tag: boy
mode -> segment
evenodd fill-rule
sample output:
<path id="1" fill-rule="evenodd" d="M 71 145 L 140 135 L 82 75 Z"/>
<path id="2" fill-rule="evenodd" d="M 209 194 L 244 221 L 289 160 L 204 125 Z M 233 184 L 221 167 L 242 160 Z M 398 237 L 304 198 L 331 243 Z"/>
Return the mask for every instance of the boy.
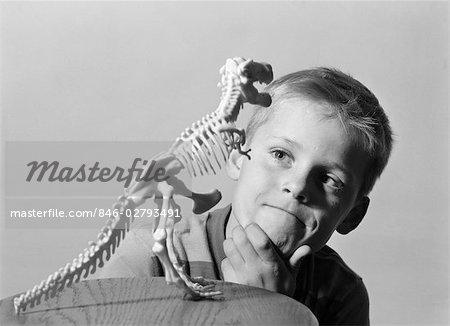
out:
<path id="1" fill-rule="evenodd" d="M 334 69 L 318 68 L 287 75 L 270 84 L 267 90 L 273 98 L 270 108 L 260 108 L 256 110 L 247 128 L 247 148 L 251 149 L 249 160 L 236 151 L 231 153 L 227 167 L 227 174 L 237 182 L 231 206 L 212 212 L 208 216 L 184 218 L 177 225 L 176 246 L 188 273 L 192 276 L 201 276 L 260 287 L 286 294 L 308 306 L 322 324 L 369 324 L 369 305 L 367 291 L 360 277 L 351 270 L 333 250 L 325 245 L 334 231 L 345 234 L 356 228 L 363 218 L 369 205 L 368 195 L 387 162 L 391 151 L 392 137 L 388 119 L 374 95 L 360 83 L 351 77 Z M 132 231 L 102 272 L 104 276 L 162 276 L 161 266 L 151 252 L 151 221 L 140 221 L 139 227 Z"/>

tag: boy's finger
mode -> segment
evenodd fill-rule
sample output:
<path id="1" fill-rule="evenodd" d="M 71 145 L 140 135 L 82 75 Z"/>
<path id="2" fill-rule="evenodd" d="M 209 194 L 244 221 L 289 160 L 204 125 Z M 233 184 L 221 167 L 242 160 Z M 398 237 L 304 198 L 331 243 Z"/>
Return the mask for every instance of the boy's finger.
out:
<path id="1" fill-rule="evenodd" d="M 256 253 L 263 261 L 274 262 L 278 262 L 280 259 L 270 239 L 267 235 L 261 228 L 258 224 L 253 223 L 248 225 L 245 230 L 248 238 L 252 245 Z"/>
<path id="2" fill-rule="evenodd" d="M 226 256 L 229 260 L 232 265 L 236 267 L 242 266 L 245 263 L 243 258 L 235 243 L 234 242 L 233 238 L 227 238 L 223 243 L 224 252 Z"/>
<path id="3" fill-rule="evenodd" d="M 221 263 L 221 268 L 223 276 L 225 281 L 230 282 L 236 282 L 235 273 L 234 269 L 229 259 L 227 258 L 225 258 Z"/>
<path id="4" fill-rule="evenodd" d="M 260 258 L 253 245 L 249 239 L 246 232 L 243 227 L 239 225 L 233 229 L 232 233 L 233 241 L 235 245 L 237 250 L 240 252 L 241 256 L 246 263 L 253 263 Z"/>
<path id="5" fill-rule="evenodd" d="M 299 268 L 301 260 L 306 256 L 310 254 L 312 251 L 311 247 L 308 245 L 303 245 L 298 248 L 295 251 L 289 259 L 289 262 L 290 266 L 293 270 L 297 270 Z"/>

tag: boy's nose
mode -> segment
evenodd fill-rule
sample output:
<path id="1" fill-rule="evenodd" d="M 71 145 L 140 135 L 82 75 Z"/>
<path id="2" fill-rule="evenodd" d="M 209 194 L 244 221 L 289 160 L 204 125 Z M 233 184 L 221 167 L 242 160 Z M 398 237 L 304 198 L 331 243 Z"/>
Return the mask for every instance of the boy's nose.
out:
<path id="1" fill-rule="evenodd" d="M 308 175 L 301 175 L 303 176 L 292 177 L 292 176 L 285 181 L 282 186 L 282 191 L 287 194 L 291 195 L 295 199 L 303 203 L 309 202 L 311 194 L 310 195 L 311 190 L 309 184 Z"/>

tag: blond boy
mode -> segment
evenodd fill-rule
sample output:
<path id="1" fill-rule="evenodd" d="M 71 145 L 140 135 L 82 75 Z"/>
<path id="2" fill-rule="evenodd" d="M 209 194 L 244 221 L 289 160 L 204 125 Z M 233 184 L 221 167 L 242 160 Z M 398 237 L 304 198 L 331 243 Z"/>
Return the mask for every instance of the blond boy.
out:
<path id="1" fill-rule="evenodd" d="M 231 205 L 198 218 L 184 218 L 177 226 L 177 250 L 190 276 L 201 276 L 255 286 L 289 295 L 309 307 L 321 324 L 369 324 L 369 303 L 367 291 L 362 281 L 326 243 L 335 230 L 345 235 L 357 227 L 367 211 L 370 191 L 386 165 L 391 151 L 392 137 L 388 119 L 375 96 L 357 80 L 337 70 L 324 68 L 317 68 L 287 75 L 271 83 L 266 90 L 272 95 L 272 106 L 256 110 L 247 128 L 247 147 L 250 151 L 250 160 L 236 151 L 231 153 L 227 168 L 228 175 L 237 182 Z M 151 220 L 131 233 L 113 258 L 102 271 L 102 277 L 123 276 L 161 276 L 163 268 L 152 254 Z"/>

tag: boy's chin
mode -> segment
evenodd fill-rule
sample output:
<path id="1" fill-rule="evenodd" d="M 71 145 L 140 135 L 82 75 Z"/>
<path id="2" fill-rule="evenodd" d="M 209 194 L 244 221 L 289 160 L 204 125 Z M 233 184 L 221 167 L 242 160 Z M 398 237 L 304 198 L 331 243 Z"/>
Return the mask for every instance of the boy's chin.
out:
<path id="1" fill-rule="evenodd" d="M 294 253 L 301 245 L 297 243 L 295 244 L 275 244 L 276 250 L 277 248 L 278 253 L 283 260 L 288 261 Z"/>
<path id="2" fill-rule="evenodd" d="M 279 256 L 285 260 L 289 259 L 295 251 L 298 248 L 304 243 L 307 236 L 307 230 L 302 223 L 295 219 L 290 218 L 288 219 L 283 219 L 278 216 L 267 215 L 262 212 L 257 212 L 252 220 L 237 220 L 233 214 L 234 223 L 235 222 L 245 228 L 249 223 L 256 223 L 264 232 L 271 241 L 273 246 L 277 252 Z M 279 227 L 283 225 L 283 228 Z"/>
<path id="3" fill-rule="evenodd" d="M 287 260 L 290 258 L 297 248 L 299 248 L 304 241 L 305 233 L 298 231 L 296 235 L 286 233 L 281 230 L 275 230 L 260 224 L 259 225 L 267 235 L 271 241 L 274 247 L 282 259 Z"/>

